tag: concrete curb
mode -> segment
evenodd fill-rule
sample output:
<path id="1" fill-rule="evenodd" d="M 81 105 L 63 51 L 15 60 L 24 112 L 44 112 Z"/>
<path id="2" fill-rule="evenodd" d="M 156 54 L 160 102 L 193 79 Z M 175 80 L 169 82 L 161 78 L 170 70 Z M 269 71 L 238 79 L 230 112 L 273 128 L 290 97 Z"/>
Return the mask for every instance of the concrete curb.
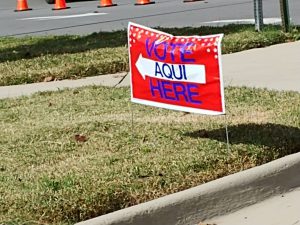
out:
<path id="1" fill-rule="evenodd" d="M 89 220 L 78 223 L 76 225 L 172 225 L 194 225 L 207 219 L 226 214 L 256 203 L 276 195 L 287 192 L 295 188 L 300 187 L 300 152 L 260 166 L 225 177 L 184 191 L 131 207 Z"/>

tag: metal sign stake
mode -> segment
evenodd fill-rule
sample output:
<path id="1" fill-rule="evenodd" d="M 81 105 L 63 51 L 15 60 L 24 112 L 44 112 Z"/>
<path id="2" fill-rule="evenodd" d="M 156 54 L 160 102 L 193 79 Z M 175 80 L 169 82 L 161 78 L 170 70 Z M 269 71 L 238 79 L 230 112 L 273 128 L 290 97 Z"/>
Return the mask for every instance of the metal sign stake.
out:
<path id="1" fill-rule="evenodd" d="M 225 120 L 225 125 L 226 137 L 227 147 L 227 151 L 230 152 L 230 148 L 229 137 L 228 127 L 227 116 L 228 115 L 224 114 Z"/>
<path id="2" fill-rule="evenodd" d="M 133 144 L 134 134 L 134 118 L 133 107 L 133 103 L 132 102 L 128 103 L 130 104 L 129 108 L 130 106 L 131 118 L 131 140 Z"/>
<path id="3" fill-rule="evenodd" d="M 284 32 L 289 32 L 290 28 L 290 20 L 289 9 L 288 0 L 280 0 L 280 6 L 281 14 L 282 24 Z"/>
<path id="4" fill-rule="evenodd" d="M 254 0 L 254 10 L 255 26 L 255 30 L 260 32 L 262 30 L 263 26 L 263 7 L 262 0 Z"/>

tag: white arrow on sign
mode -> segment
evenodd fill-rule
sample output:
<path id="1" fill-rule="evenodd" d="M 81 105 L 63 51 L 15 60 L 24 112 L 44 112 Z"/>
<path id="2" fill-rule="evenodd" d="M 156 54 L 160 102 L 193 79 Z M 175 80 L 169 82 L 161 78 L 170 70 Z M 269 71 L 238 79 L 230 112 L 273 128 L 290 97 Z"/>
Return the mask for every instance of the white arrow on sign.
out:
<path id="1" fill-rule="evenodd" d="M 138 59 L 136 63 L 136 66 L 145 81 L 146 76 L 157 78 L 161 78 L 167 80 L 190 82 L 192 82 L 204 84 L 206 83 L 206 78 L 205 67 L 204 65 L 190 64 L 172 64 L 160 62 L 145 58 L 140 54 Z M 156 68 L 158 65 L 161 69 L 162 75 L 156 75 Z M 183 75 L 183 71 L 185 68 L 185 74 L 186 80 Z M 182 79 L 178 79 L 178 77 L 184 78 Z M 165 72 L 164 68 L 167 68 Z"/>

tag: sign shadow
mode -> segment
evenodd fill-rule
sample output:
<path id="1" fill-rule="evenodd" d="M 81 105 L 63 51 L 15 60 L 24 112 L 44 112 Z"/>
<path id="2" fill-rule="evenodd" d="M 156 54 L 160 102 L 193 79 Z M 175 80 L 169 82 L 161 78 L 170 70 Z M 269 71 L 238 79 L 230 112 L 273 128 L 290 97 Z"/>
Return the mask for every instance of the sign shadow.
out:
<path id="1" fill-rule="evenodd" d="M 300 128 L 278 124 L 269 123 L 259 124 L 252 123 L 243 124 L 233 125 L 228 126 L 229 137 L 229 141 L 231 145 L 240 144 L 247 144 L 264 147 L 270 150 L 277 151 L 280 157 L 290 154 L 300 152 Z M 226 143 L 226 139 L 225 128 L 218 128 L 220 129 L 208 130 L 204 129 L 186 133 L 184 135 L 195 138 L 206 138 L 224 142 Z"/>

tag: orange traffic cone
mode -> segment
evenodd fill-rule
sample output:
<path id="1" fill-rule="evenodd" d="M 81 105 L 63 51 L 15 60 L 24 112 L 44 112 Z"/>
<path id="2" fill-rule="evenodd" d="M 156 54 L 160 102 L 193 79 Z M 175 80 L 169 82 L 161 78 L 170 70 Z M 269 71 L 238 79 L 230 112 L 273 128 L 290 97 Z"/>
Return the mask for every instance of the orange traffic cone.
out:
<path id="1" fill-rule="evenodd" d="M 51 10 L 59 10 L 68 9 L 71 7 L 67 7 L 66 4 L 65 0 L 55 0 L 55 5 L 53 9 Z"/>
<path id="2" fill-rule="evenodd" d="M 185 0 L 182 2 L 186 3 L 191 2 L 201 1 L 205 1 L 203 0 Z"/>
<path id="3" fill-rule="evenodd" d="M 117 6 L 117 4 L 113 4 L 112 1 L 113 0 L 101 0 L 100 2 L 100 6 L 99 4 L 98 8 L 107 7 Z"/>
<path id="4" fill-rule="evenodd" d="M 149 0 L 136 0 L 138 1 L 134 4 L 137 5 L 142 5 L 153 4 L 156 2 L 152 2 Z"/>
<path id="5" fill-rule="evenodd" d="M 30 8 L 28 8 L 27 0 L 17 0 L 17 9 L 13 11 L 16 11 L 14 12 L 24 11 L 33 10 Z"/>

